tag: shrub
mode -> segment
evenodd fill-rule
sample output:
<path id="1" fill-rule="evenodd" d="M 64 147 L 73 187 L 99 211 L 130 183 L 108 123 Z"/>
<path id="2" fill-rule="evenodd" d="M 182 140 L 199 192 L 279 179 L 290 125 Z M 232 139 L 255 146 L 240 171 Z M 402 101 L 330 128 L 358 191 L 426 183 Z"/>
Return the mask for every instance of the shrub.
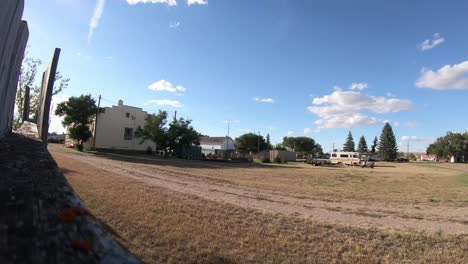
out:
<path id="1" fill-rule="evenodd" d="M 278 155 L 276 158 L 275 156 L 274 162 L 280 164 L 282 163 L 282 161 L 280 157 Z"/>
<path id="2" fill-rule="evenodd" d="M 146 149 L 146 154 L 151 155 L 152 153 L 152 149 L 149 145 Z"/>
<path id="3" fill-rule="evenodd" d="M 78 151 L 82 152 L 83 150 L 83 144 L 76 144 L 75 147 Z"/>
<path id="4" fill-rule="evenodd" d="M 261 161 L 263 163 L 270 163 L 271 162 L 269 157 L 263 157 Z"/>

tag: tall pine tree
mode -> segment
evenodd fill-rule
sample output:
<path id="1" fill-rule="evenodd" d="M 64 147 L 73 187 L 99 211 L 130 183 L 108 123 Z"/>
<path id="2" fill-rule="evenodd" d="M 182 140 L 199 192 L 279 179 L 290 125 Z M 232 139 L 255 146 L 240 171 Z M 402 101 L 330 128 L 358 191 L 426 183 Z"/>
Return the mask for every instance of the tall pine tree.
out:
<path id="1" fill-rule="evenodd" d="M 348 152 L 354 152 L 355 150 L 355 144 L 350 130 L 349 133 L 345 143 L 343 147 L 343 151 Z"/>
<path id="2" fill-rule="evenodd" d="M 358 144 L 357 152 L 362 153 L 367 153 L 369 151 L 368 148 L 366 140 L 364 136 L 361 136 L 361 137 Z"/>
<path id="3" fill-rule="evenodd" d="M 397 157 L 398 152 L 398 148 L 395 137 L 391 125 L 388 123 L 386 123 L 381 133 L 379 147 L 378 146 L 379 155 L 386 161 L 394 161 Z"/>
<path id="4" fill-rule="evenodd" d="M 270 136 L 271 135 L 267 134 L 266 139 L 267 149 L 265 150 L 269 150 L 273 148 L 272 147 L 270 140 Z"/>
<path id="5" fill-rule="evenodd" d="M 376 151 L 378 144 L 378 139 L 376 135 L 373 141 L 373 145 L 371 147 L 371 151 L 369 152 L 373 153 L 376 153 Z"/>

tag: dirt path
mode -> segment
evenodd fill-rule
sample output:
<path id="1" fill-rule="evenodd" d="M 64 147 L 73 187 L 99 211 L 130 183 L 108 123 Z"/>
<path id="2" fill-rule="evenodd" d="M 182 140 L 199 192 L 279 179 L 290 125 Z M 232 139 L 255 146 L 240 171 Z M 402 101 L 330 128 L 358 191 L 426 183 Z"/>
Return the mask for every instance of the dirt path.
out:
<path id="1" fill-rule="evenodd" d="M 468 208 L 420 206 L 416 208 L 412 206 L 399 206 L 375 203 L 369 203 L 357 201 L 339 202 L 325 201 L 315 197 L 311 197 L 300 194 L 272 191 L 237 185 L 225 179 L 190 172 L 187 168 L 168 167 L 155 164 L 144 164 L 121 161 L 89 155 L 78 155 L 52 147 L 51 152 L 61 167 L 67 167 L 67 163 L 81 164 L 85 166 L 91 166 L 142 182 L 152 185 L 222 203 L 227 203 L 246 208 L 256 209 L 268 213 L 277 214 L 275 213 L 310 219 L 320 223 L 369 228 L 404 231 L 425 231 L 429 233 L 442 232 L 448 234 L 459 234 L 468 235 Z"/>

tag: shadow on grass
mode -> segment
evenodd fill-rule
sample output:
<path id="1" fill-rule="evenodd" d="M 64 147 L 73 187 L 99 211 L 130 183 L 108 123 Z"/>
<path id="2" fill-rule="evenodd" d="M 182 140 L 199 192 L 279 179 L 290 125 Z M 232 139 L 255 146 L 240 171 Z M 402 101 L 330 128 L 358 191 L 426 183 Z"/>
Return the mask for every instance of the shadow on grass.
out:
<path id="1" fill-rule="evenodd" d="M 149 164 L 153 164 L 163 166 L 172 166 L 184 168 L 199 168 L 203 169 L 207 168 L 212 169 L 251 168 L 267 168 L 290 169 L 298 169 L 300 168 L 289 166 L 285 166 L 273 164 L 249 163 L 245 163 L 225 161 L 195 160 L 175 158 L 165 158 L 157 156 L 148 155 L 140 154 L 122 154 L 118 153 L 98 152 L 94 152 L 91 154 L 113 160 L 130 162 L 134 163 Z"/>

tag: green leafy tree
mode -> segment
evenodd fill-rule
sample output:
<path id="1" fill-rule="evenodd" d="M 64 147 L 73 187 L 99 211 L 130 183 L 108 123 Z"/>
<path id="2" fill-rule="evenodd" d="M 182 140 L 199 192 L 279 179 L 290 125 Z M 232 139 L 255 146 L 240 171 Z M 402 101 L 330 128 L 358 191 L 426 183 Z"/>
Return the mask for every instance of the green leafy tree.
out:
<path id="1" fill-rule="evenodd" d="M 200 134 L 195 130 L 191 124 L 192 120 L 187 120 L 183 118 L 180 118 L 171 122 L 167 131 L 167 136 L 169 144 L 169 148 L 173 151 L 178 147 L 186 147 L 194 145 L 199 145 L 200 143 L 199 138 L 200 140 Z"/>
<path id="2" fill-rule="evenodd" d="M 369 151 L 366 140 L 364 136 L 361 136 L 361 137 L 358 144 L 357 152 L 361 153 L 365 153 L 369 152 Z"/>
<path id="3" fill-rule="evenodd" d="M 252 133 L 246 133 L 235 139 L 237 148 L 239 152 L 244 153 L 257 153 L 259 148 L 261 152 L 262 151 L 267 149 L 267 145 L 265 140 L 263 136 Z"/>
<path id="4" fill-rule="evenodd" d="M 26 87 L 30 87 L 30 113 L 33 115 L 32 120 L 36 120 L 38 111 L 41 89 L 40 83 L 42 76 L 42 74 L 38 80 L 38 73 L 43 61 L 39 59 L 35 59 L 30 57 L 26 57 L 24 61 L 20 70 L 20 74 L 18 84 L 16 98 L 16 102 L 17 115 L 14 120 L 13 127 L 14 129 L 18 129 L 21 124 L 21 120 L 23 113 L 24 99 Z M 64 78 L 58 71 L 55 77 L 55 81 L 52 95 L 55 95 L 61 92 L 69 86 L 70 78 Z"/>
<path id="5" fill-rule="evenodd" d="M 323 157 L 324 155 L 322 147 L 320 144 L 316 143 L 314 149 L 313 153 L 311 154 L 315 157 Z"/>
<path id="6" fill-rule="evenodd" d="M 57 107 L 55 111 L 55 115 L 64 117 L 62 124 L 68 128 L 71 139 L 76 140 L 78 144 L 76 148 L 81 151 L 83 147 L 83 143 L 89 139 L 92 135 L 89 129 L 89 126 L 93 121 L 97 108 L 95 99 L 92 98 L 91 95 L 82 95 L 78 97 L 70 97 L 68 100 L 57 105 Z"/>
<path id="7" fill-rule="evenodd" d="M 158 114 L 147 114 L 145 118 L 145 124 L 143 128 L 139 127 L 137 129 L 135 132 L 135 136 L 141 139 L 140 145 L 147 140 L 152 141 L 155 145 L 155 150 L 163 150 L 167 155 L 167 149 L 170 143 L 167 134 L 167 130 L 166 126 L 167 120 L 167 111 L 159 111 Z"/>
<path id="8" fill-rule="evenodd" d="M 398 152 L 398 148 L 393 130 L 390 124 L 386 123 L 383 128 L 380 138 L 380 140 L 378 148 L 379 155 L 386 161 L 394 161 L 397 157 Z"/>
<path id="9" fill-rule="evenodd" d="M 372 153 L 376 153 L 376 152 L 378 145 L 378 139 L 376 135 L 373 141 L 373 144 L 372 144 L 370 152 Z"/>
<path id="10" fill-rule="evenodd" d="M 304 155 L 309 155 L 320 156 L 324 153 L 320 144 L 316 143 L 314 139 L 309 137 L 285 137 L 284 136 L 282 145 L 296 152 L 300 153 Z"/>
<path id="11" fill-rule="evenodd" d="M 268 133 L 266 137 L 267 150 L 268 150 L 272 149 L 272 145 L 270 140 L 270 136 Z"/>
<path id="12" fill-rule="evenodd" d="M 315 145 L 315 140 L 311 138 L 307 137 L 284 137 L 283 140 L 283 146 L 285 146 L 297 152 L 311 153 L 314 151 Z"/>
<path id="13" fill-rule="evenodd" d="M 287 149 L 281 144 L 276 144 L 273 149 L 276 150 L 280 150 L 284 151 Z"/>
<path id="14" fill-rule="evenodd" d="M 355 150 L 355 145 L 351 131 L 349 131 L 346 141 L 343 147 L 343 151 L 348 152 L 354 152 Z"/>
<path id="15" fill-rule="evenodd" d="M 468 158 L 468 132 L 462 133 L 456 133 L 448 132 L 445 136 L 437 138 L 435 142 L 429 145 L 427 149 L 427 154 L 434 154 L 440 157 L 450 158 L 454 155 L 456 163 L 464 160 L 466 162 Z"/>

